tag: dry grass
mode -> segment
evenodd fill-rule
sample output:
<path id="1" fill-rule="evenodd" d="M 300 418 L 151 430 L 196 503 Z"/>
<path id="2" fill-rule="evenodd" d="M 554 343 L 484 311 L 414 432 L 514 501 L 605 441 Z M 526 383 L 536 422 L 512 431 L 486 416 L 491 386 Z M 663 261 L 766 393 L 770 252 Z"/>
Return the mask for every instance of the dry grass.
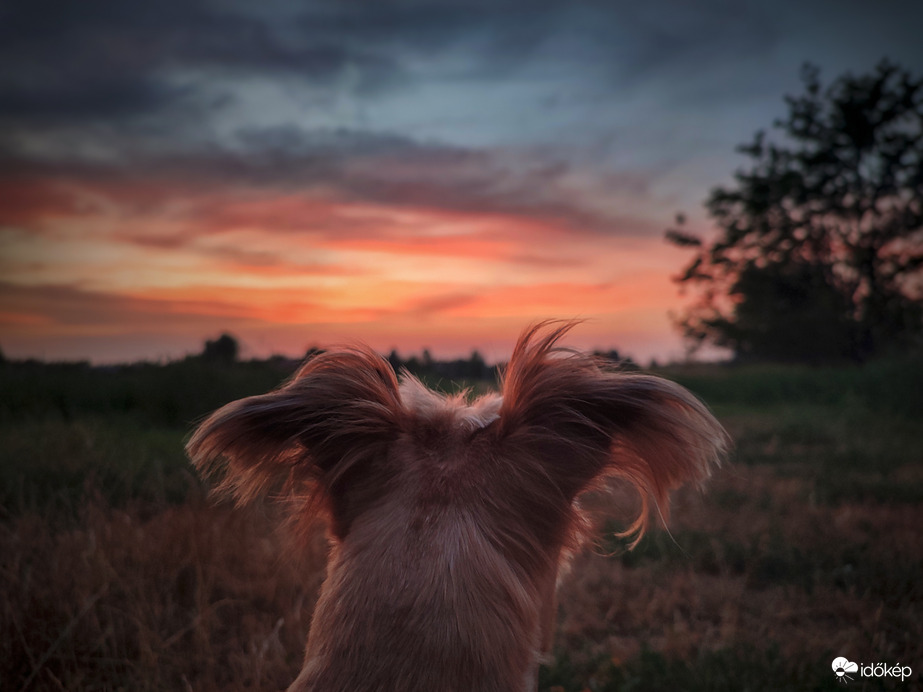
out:
<path id="1" fill-rule="evenodd" d="M 776 689 L 783 680 L 800 684 L 833 682 L 828 663 L 839 654 L 858 661 L 920 662 L 923 658 L 923 645 L 920 604 L 923 597 L 923 547 L 918 539 L 923 513 L 918 506 L 866 504 L 827 506 L 809 504 L 809 483 L 799 479 L 780 478 L 763 468 L 726 469 L 711 484 L 707 496 L 681 492 L 671 523 L 672 538 L 664 533 L 650 537 L 638 548 L 642 555 L 587 552 L 579 557 L 561 588 L 557 655 L 605 679 L 607 664 L 624 665 L 651 649 L 669 660 L 704 661 L 710 653 L 726 651 L 772 653 L 774 671 L 768 689 Z M 690 679 L 688 689 L 701 689 Z"/>
<path id="2" fill-rule="evenodd" d="M 3 585 L 0 689 L 110 690 L 259 690 L 284 688 L 297 672 L 314 602 L 323 574 L 325 545 L 321 534 L 297 551 L 290 537 L 274 529 L 275 519 L 259 511 L 240 511 L 193 501 L 145 519 L 130 510 L 113 510 L 92 502 L 85 507 L 78 527 L 55 532 L 36 515 L 25 515 L 2 527 L 0 546 Z"/>
<path id="3" fill-rule="evenodd" d="M 607 554 L 611 544 L 579 556 L 561 587 L 556 661 L 546 671 L 549 680 L 566 667 L 576 690 L 595 679 L 597 689 L 618 689 L 616 670 L 652 650 L 668 660 L 700 661 L 712 651 L 772 651 L 788 674 L 797 675 L 800 665 L 809 678 L 829 675 L 819 664 L 842 653 L 861 661 L 917 662 L 923 659 L 923 627 L 920 623 L 920 509 L 913 505 L 810 505 L 808 480 L 781 477 L 763 467 L 731 467 L 718 474 L 705 495 L 687 491 L 678 495 L 671 525 L 675 544 L 665 532 L 653 535 L 634 553 Z M 92 500 L 85 505 L 76 526 L 52 528 L 38 515 L 26 514 L 0 528 L 2 579 L 2 689 L 63 690 L 263 690 L 284 688 L 297 672 L 314 600 L 323 575 L 325 546 L 321 530 L 299 548 L 291 535 L 276 529 L 278 519 L 268 507 L 240 510 L 193 500 L 146 517 L 141 510 L 111 508 Z"/>

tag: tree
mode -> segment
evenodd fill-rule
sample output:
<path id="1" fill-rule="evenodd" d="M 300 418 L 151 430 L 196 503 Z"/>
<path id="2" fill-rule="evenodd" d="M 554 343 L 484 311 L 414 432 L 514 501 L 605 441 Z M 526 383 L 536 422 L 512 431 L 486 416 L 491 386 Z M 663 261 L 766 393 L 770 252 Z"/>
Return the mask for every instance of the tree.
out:
<path id="1" fill-rule="evenodd" d="M 714 188 L 705 204 L 720 233 L 709 245 L 681 228 L 667 231 L 668 241 L 695 250 L 696 254 L 676 281 L 695 292 L 697 298 L 678 322 L 694 345 L 707 341 L 733 349 L 738 356 L 806 361 L 834 357 L 861 359 L 889 350 L 907 347 L 923 334 L 923 80 L 885 60 L 869 75 L 845 74 L 823 89 L 818 68 L 806 64 L 802 71 L 804 94 L 787 98 L 788 116 L 773 123 L 778 136 L 772 141 L 760 130 L 751 143 L 738 148 L 751 162 L 749 169 L 737 171 L 733 186 Z"/>
<path id="2" fill-rule="evenodd" d="M 226 362 L 232 362 L 237 359 L 239 352 L 239 345 L 237 340 L 232 336 L 225 333 L 215 340 L 207 340 L 202 354 L 202 358 L 207 361 Z"/>

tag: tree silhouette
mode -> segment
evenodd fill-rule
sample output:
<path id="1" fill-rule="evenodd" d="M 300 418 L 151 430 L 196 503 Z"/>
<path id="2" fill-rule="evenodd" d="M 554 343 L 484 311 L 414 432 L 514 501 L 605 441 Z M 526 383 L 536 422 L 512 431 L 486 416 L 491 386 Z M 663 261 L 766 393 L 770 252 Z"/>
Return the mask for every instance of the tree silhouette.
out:
<path id="1" fill-rule="evenodd" d="M 734 186 L 714 188 L 705 206 L 721 232 L 710 245 L 682 230 L 683 217 L 677 216 L 678 229 L 667 230 L 667 238 L 676 245 L 695 249 L 696 255 L 676 281 L 694 291 L 697 298 L 678 322 L 694 345 L 707 341 L 733 349 L 738 356 L 804 361 L 836 357 L 863 359 L 889 350 L 909 347 L 923 331 L 923 96 L 923 81 L 886 59 L 869 75 L 845 74 L 823 89 L 817 67 L 803 66 L 804 94 L 787 98 L 788 117 L 773 123 L 779 136 L 770 142 L 763 130 L 738 150 L 751 159 L 750 168 L 736 172 Z"/>
<path id="2" fill-rule="evenodd" d="M 203 360 L 219 362 L 231 362 L 236 361 L 239 353 L 239 345 L 237 339 L 226 333 L 214 340 L 207 340 L 202 355 Z"/>

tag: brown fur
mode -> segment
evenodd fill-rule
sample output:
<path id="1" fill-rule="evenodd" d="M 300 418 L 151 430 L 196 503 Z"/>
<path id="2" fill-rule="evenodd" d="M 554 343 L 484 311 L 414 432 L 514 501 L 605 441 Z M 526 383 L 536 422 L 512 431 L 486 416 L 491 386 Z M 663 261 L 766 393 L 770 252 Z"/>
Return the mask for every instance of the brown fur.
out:
<path id="1" fill-rule="evenodd" d="M 578 504 L 579 495 L 612 476 L 626 478 L 640 491 L 645 507 L 630 531 L 640 536 L 647 527 L 649 497 L 665 514 L 669 491 L 685 482 L 703 479 L 724 452 L 727 435 L 699 400 L 676 384 L 653 376 L 605 372 L 593 358 L 555 346 L 573 323 L 543 323 L 527 330 L 520 338 L 502 382 L 502 396 L 488 395 L 468 404 L 462 396 L 446 398 L 428 390 L 407 374 L 400 385 L 388 363 L 367 348 L 327 352 L 307 362 L 290 382 L 275 392 L 237 401 L 217 411 L 198 428 L 187 448 L 192 460 L 205 473 L 223 468 L 222 486 L 244 501 L 282 482 L 287 493 L 312 497 L 311 507 L 329 518 L 332 546 L 326 579 L 315 612 L 302 671 L 289 690 L 304 692 L 416 691 L 505 692 L 534 688 L 539 657 L 550 645 L 555 610 L 554 595 L 558 570 L 584 537 L 586 523 Z"/>

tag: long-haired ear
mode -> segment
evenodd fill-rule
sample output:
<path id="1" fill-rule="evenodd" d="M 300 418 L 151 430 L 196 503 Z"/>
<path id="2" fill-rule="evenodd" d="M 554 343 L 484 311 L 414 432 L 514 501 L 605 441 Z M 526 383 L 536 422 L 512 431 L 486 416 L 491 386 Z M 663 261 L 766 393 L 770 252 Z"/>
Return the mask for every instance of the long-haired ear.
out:
<path id="1" fill-rule="evenodd" d="M 187 444 L 186 450 L 196 467 L 206 475 L 221 471 L 218 489 L 230 491 L 241 503 L 281 482 L 295 485 L 303 482 L 318 485 L 328 494 L 335 493 L 339 483 L 390 442 L 400 427 L 404 413 L 394 372 L 388 362 L 367 348 L 357 348 L 320 354 L 306 363 L 287 384 L 273 392 L 232 402 L 215 412 L 201 424 Z"/>
<path id="2" fill-rule="evenodd" d="M 666 517 L 669 491 L 685 482 L 702 480 L 727 452 L 728 436 L 716 419 L 694 395 L 675 383 L 655 376 L 604 371 L 595 358 L 557 347 L 556 342 L 574 326 L 574 322 L 544 323 L 531 327 L 520 337 L 504 377 L 500 435 L 517 438 L 543 466 L 542 473 L 552 478 L 569 501 L 607 476 L 626 478 L 639 490 L 643 511 L 625 534 L 636 534 L 635 545 L 648 526 L 650 498 Z"/>

